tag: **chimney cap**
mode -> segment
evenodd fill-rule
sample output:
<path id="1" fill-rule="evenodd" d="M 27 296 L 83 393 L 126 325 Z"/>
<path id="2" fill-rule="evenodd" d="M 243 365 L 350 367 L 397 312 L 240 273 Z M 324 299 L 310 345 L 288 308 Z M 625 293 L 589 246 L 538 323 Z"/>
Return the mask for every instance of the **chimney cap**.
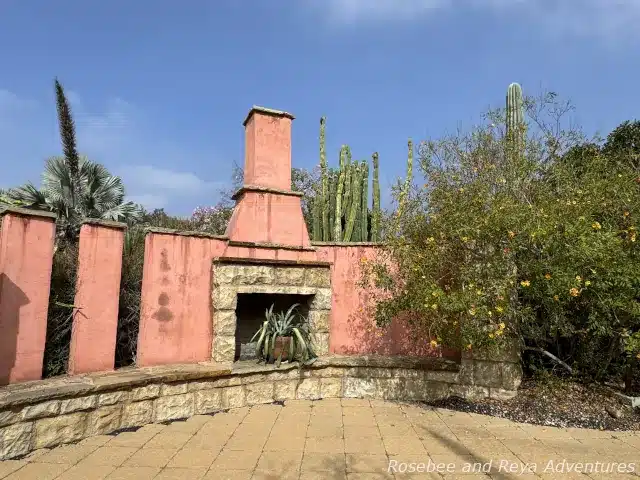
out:
<path id="1" fill-rule="evenodd" d="M 254 113 L 259 113 L 279 117 L 286 117 L 292 120 L 296 118 L 292 114 L 287 112 L 254 105 L 250 110 L 246 118 L 243 123 L 243 126 L 245 126 Z"/>

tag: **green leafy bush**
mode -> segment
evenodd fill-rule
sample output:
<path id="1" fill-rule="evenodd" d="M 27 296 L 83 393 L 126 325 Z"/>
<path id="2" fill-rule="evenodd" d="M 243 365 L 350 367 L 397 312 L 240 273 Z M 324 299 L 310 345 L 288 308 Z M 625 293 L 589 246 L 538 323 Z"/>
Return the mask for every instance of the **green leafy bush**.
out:
<path id="1" fill-rule="evenodd" d="M 504 111 L 489 112 L 485 124 L 467 133 L 421 144 L 420 169 L 425 181 L 423 186 L 412 190 L 402 214 L 392 219 L 398 226 L 396 234 L 386 236 L 386 253 L 396 268 L 392 269 L 377 261 L 365 268 L 365 281 L 375 281 L 385 294 L 377 306 L 377 324 L 384 324 L 400 312 L 414 311 L 413 321 L 430 334 L 424 342 L 462 349 L 499 349 L 515 338 L 523 348 L 545 352 L 579 373 L 599 377 L 628 363 L 640 352 L 633 340 L 640 329 L 640 266 L 636 228 L 640 211 L 640 197 L 636 170 L 628 163 L 615 160 L 582 138 L 577 131 L 559 129 L 560 117 L 547 122 L 541 112 L 565 112 L 552 94 L 539 103 L 525 101 L 530 118 L 525 143 L 516 147 L 499 125 L 504 125 Z"/>

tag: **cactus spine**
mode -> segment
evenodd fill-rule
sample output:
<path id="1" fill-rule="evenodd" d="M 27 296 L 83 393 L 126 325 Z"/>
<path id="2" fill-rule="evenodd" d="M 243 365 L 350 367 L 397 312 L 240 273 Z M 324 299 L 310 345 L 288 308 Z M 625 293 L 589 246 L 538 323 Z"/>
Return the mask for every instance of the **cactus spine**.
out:
<path id="1" fill-rule="evenodd" d="M 379 171 L 379 156 L 377 152 L 372 154 L 373 168 L 373 183 L 372 187 L 373 191 L 372 214 L 371 236 L 371 240 L 375 242 L 380 241 L 380 223 L 381 219 L 380 196 Z"/>
<path id="2" fill-rule="evenodd" d="M 513 83 L 509 85 L 506 98 L 506 131 L 508 140 L 512 143 L 517 152 L 524 144 L 525 131 L 524 110 L 523 95 L 521 86 L 517 83 Z"/>
<path id="3" fill-rule="evenodd" d="M 369 170 L 369 166 L 367 162 L 363 160 L 361 163 L 362 179 L 361 185 L 362 183 L 361 208 L 361 241 L 368 241 L 369 237 L 368 222 L 368 216 L 369 212 L 368 205 L 368 188 Z"/>

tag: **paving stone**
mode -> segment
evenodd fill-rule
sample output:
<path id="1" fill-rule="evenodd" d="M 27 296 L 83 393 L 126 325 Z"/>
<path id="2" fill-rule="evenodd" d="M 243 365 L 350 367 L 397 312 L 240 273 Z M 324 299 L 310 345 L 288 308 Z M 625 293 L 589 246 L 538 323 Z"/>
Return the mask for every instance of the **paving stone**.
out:
<path id="1" fill-rule="evenodd" d="M 52 480 L 60 475 L 71 467 L 70 465 L 58 464 L 29 463 L 14 472 L 7 477 L 8 480 Z"/>
<path id="2" fill-rule="evenodd" d="M 164 468 L 153 480 L 201 480 L 207 472 L 207 468 Z"/>
<path id="3" fill-rule="evenodd" d="M 160 468 L 148 467 L 137 467 L 129 466 L 127 467 L 119 467 L 110 474 L 107 478 L 107 480 L 151 480 L 155 478 L 160 471 Z"/>
<path id="4" fill-rule="evenodd" d="M 301 468 L 302 473 L 313 472 L 340 472 L 345 473 L 346 469 L 345 457 L 344 453 L 322 453 L 305 451 L 302 461 Z"/>
<path id="5" fill-rule="evenodd" d="M 148 467 L 152 467 L 161 468 L 165 467 L 172 458 L 178 451 L 176 448 L 170 449 L 164 448 L 145 448 L 137 451 L 129 458 L 124 462 L 123 466 Z"/>

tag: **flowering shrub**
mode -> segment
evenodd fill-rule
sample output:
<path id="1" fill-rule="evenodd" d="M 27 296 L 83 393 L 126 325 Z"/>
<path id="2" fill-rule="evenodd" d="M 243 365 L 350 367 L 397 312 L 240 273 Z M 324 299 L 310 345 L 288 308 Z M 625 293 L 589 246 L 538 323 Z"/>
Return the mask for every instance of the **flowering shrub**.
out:
<path id="1" fill-rule="evenodd" d="M 384 324 L 401 311 L 414 311 L 416 320 L 431 333 L 424 342 L 461 349 L 500 349 L 508 340 L 517 339 L 522 347 L 542 351 L 583 373 L 598 375 L 638 355 L 640 323 L 640 265 L 637 236 L 640 199 L 637 173 L 629 163 L 614 161 L 598 148 L 584 148 L 576 131 L 550 130 L 538 115 L 541 109 L 529 101 L 527 110 L 534 114 L 525 143 L 517 148 L 500 130 L 502 112 L 490 112 L 488 125 L 477 128 L 470 134 L 423 143 L 420 150 L 420 169 L 425 181 L 421 188 L 414 187 L 402 215 L 391 218 L 398 226 L 394 234 L 386 237 L 386 253 L 396 266 L 392 272 L 381 261 L 366 265 L 364 279 L 386 290 L 377 307 L 377 323 Z M 575 161 L 579 149 L 580 162 Z"/>

